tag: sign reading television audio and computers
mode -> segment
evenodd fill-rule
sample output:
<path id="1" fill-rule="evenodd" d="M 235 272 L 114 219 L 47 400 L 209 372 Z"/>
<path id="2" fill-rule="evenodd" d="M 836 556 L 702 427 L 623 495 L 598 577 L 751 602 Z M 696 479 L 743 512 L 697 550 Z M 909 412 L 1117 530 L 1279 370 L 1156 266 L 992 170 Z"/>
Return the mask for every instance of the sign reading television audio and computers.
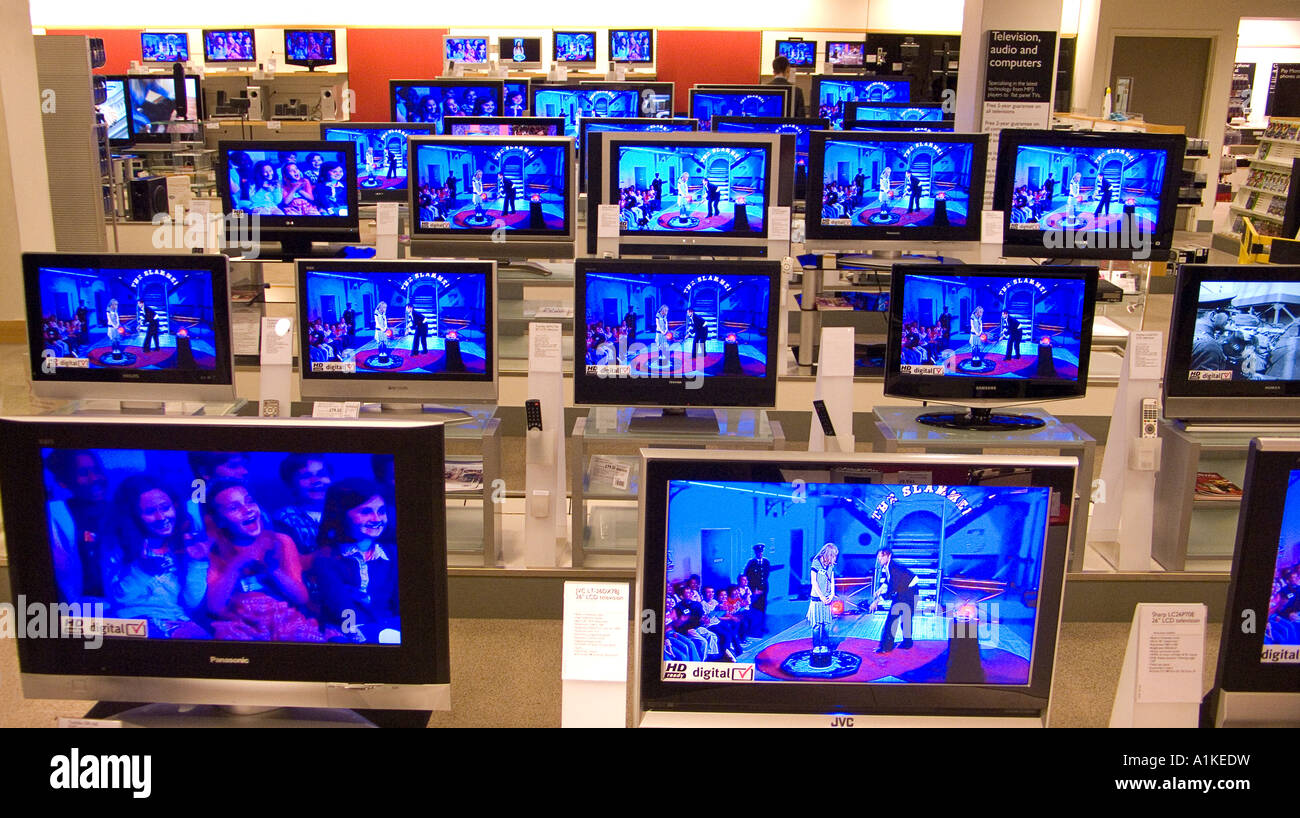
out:
<path id="1" fill-rule="evenodd" d="M 1010 127 L 1047 128 L 1054 77 L 1056 33 L 1051 31 L 994 31 L 987 32 L 985 72 L 983 128 L 986 132 Z"/>

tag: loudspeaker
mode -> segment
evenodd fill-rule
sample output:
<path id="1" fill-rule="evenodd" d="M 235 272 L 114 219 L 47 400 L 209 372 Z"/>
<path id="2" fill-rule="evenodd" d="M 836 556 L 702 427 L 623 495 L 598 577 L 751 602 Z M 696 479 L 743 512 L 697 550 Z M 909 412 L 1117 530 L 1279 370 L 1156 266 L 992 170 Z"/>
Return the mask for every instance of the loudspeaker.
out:
<path id="1" fill-rule="evenodd" d="M 261 87 L 253 86 L 246 87 L 246 95 L 249 101 L 249 109 L 247 115 L 250 120 L 263 120 L 267 119 L 266 98 Z"/>
<path id="2" fill-rule="evenodd" d="M 185 90 L 185 69 L 182 63 L 178 62 L 173 65 L 173 86 L 175 93 L 175 101 L 176 119 L 183 120 L 189 118 L 187 114 L 188 102 Z M 194 112 L 196 120 L 198 112 Z"/>
<path id="3" fill-rule="evenodd" d="M 320 116 L 322 121 L 333 121 L 338 119 L 339 101 L 336 91 L 332 88 L 322 88 L 320 91 Z"/>
<path id="4" fill-rule="evenodd" d="M 164 214 L 168 212 L 168 200 L 166 178 L 159 176 L 147 176 L 131 179 L 129 183 L 129 190 L 131 210 L 131 219 L 135 221 L 151 221 L 156 214 Z"/>

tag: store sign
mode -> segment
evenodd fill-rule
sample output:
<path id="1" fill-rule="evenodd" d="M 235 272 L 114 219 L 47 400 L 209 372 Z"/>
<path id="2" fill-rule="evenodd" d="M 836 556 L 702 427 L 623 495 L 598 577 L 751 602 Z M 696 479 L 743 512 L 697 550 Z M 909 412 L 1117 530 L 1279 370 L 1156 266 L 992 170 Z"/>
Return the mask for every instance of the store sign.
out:
<path id="1" fill-rule="evenodd" d="M 1269 96 L 1266 111 L 1267 116 L 1288 117 L 1300 117 L 1300 63 L 1276 63 L 1273 67 L 1270 83 Z"/>
<path id="2" fill-rule="evenodd" d="M 986 102 L 993 101 L 1031 103 L 1050 103 L 1053 89 L 1056 33 L 1051 31 L 988 31 L 984 96 Z"/>

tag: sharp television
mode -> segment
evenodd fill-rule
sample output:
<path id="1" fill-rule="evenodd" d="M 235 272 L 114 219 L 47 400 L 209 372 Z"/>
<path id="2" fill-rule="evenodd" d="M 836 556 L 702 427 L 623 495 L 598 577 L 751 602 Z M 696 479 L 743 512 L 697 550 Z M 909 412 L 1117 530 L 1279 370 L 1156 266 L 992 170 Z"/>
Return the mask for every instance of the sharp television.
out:
<path id="1" fill-rule="evenodd" d="M 978 241 L 988 141 L 987 134 L 932 134 L 819 131 L 810 135 L 806 235 L 813 248 L 859 249 L 873 242 L 924 241 Z"/>
<path id="2" fill-rule="evenodd" d="M 855 120 L 850 118 L 844 121 L 843 130 L 848 131 L 905 132 L 920 133 L 955 133 L 955 120 L 925 121 L 895 121 L 869 120 Z"/>
<path id="3" fill-rule="evenodd" d="M 189 51 L 188 34 L 184 32 L 141 32 L 141 50 L 143 62 L 172 63 L 190 61 Z"/>
<path id="4" fill-rule="evenodd" d="M 312 71 L 317 67 L 337 64 L 336 31 L 332 29 L 284 29 L 285 64 L 304 67 Z"/>
<path id="5" fill-rule="evenodd" d="M 1300 266 L 1266 265 L 1223 266 L 1190 264 L 1180 266 L 1176 284 L 1163 389 L 1164 416 L 1190 421 L 1247 420 L 1282 422 L 1300 416 Z"/>
<path id="6" fill-rule="evenodd" d="M 860 67 L 865 64 L 866 41 L 827 41 L 826 46 L 826 63 L 831 66 L 851 66 Z"/>
<path id="7" fill-rule="evenodd" d="M 442 426 L 424 421 L 347 422 L 243 419 L 152 419 L 4 418 L 0 477 L 13 594 L 56 610 L 46 639 L 20 639 L 17 646 L 23 695 L 33 698 L 313 708 L 449 709 L 444 481 L 428 478 L 444 459 Z"/>
<path id="8" fill-rule="evenodd" d="M 776 56 L 786 57 L 790 64 L 798 71 L 811 71 L 816 67 L 817 51 L 818 42 L 814 40 L 790 39 L 776 40 Z"/>
<path id="9" fill-rule="evenodd" d="M 746 715 L 787 716 L 786 725 L 833 727 L 845 713 L 878 727 L 863 716 L 986 717 L 991 724 L 1044 726 L 1049 705 L 1069 543 L 1076 464 L 1075 458 L 977 455 L 855 454 L 644 449 L 642 457 L 636 610 L 652 610 L 663 627 L 642 629 L 635 639 L 633 708 L 642 725 L 700 724 L 691 713 L 708 713 L 712 724 L 759 724 Z"/>
<path id="10" fill-rule="evenodd" d="M 654 64 L 654 42 L 655 34 L 653 29 L 608 29 L 609 59 L 613 62 L 633 64 Z"/>
<path id="11" fill-rule="evenodd" d="M 846 102 L 843 107 L 843 120 L 899 122 L 926 122 L 948 120 L 952 118 L 950 112 L 946 111 L 942 103 L 880 102 L 861 102 Z"/>
<path id="12" fill-rule="evenodd" d="M 829 126 L 825 119 L 812 119 L 714 116 L 712 120 L 713 130 L 720 133 L 762 133 L 791 134 L 795 136 L 796 151 L 794 165 L 794 195 L 797 200 L 805 199 L 808 174 L 809 134 L 813 131 L 824 130 Z"/>
<path id="13" fill-rule="evenodd" d="M 911 98 L 911 83 L 907 79 L 866 76 L 843 77 L 826 75 L 813 75 L 812 80 L 812 97 L 818 116 L 829 120 L 833 129 L 842 129 L 848 103 L 855 102 L 892 102 L 909 103 Z"/>
<path id="14" fill-rule="evenodd" d="M 111 147 L 123 147 L 131 144 L 132 140 L 131 126 L 132 122 L 131 109 L 128 103 L 127 82 L 125 76 L 108 76 L 103 78 L 106 90 L 106 100 L 96 106 L 97 119 L 105 125 Z"/>
<path id="15" fill-rule="evenodd" d="M 554 31 L 552 36 L 553 56 L 555 62 L 572 68 L 595 67 L 597 60 L 595 31 Z"/>
<path id="16" fill-rule="evenodd" d="M 445 36 L 443 40 L 444 50 L 444 60 L 458 64 L 476 66 L 485 66 L 489 63 L 488 50 L 488 37 L 481 37 Z"/>
<path id="17" fill-rule="evenodd" d="M 539 68 L 542 64 L 542 41 L 540 37 L 502 36 L 498 38 L 499 54 L 499 64 L 514 69 Z"/>
<path id="18" fill-rule="evenodd" d="M 177 100 L 173 75 L 131 75 L 126 77 L 126 91 L 132 119 L 131 128 L 133 141 L 139 143 L 163 143 L 172 141 L 172 136 L 167 129 L 167 123 L 178 119 Z M 186 106 L 184 119 L 193 121 L 202 118 L 199 77 L 186 74 L 185 83 Z"/>
<path id="19" fill-rule="evenodd" d="M 532 115 L 546 117 L 559 117 L 565 119 L 565 134 L 576 141 L 581 120 L 589 118 L 626 118 L 639 116 L 641 109 L 641 93 L 633 84 L 620 84 L 615 88 L 605 88 L 597 86 L 534 83 L 530 89 L 531 98 L 530 109 Z"/>
<path id="20" fill-rule="evenodd" d="M 203 30 L 202 34 L 204 46 L 205 62 L 212 63 L 256 63 L 256 50 L 254 29 L 243 29 Z"/>
<path id="21" fill-rule="evenodd" d="M 217 183 L 223 211 L 227 214 L 227 233 L 245 242 L 250 235 L 262 242 L 280 242 L 284 256 L 311 255 L 311 243 L 359 241 L 358 186 L 353 177 L 358 164 L 356 141 L 339 141 L 222 141 L 218 143 Z"/>
<path id="22" fill-rule="evenodd" d="M 603 132 L 692 132 L 698 130 L 698 121 L 687 118 L 663 118 L 630 117 L 626 118 L 582 118 L 579 124 L 579 140 L 580 189 L 586 191 L 588 183 L 588 158 L 590 148 L 588 134 Z"/>
<path id="23" fill-rule="evenodd" d="M 507 117 L 444 117 L 444 130 L 448 136 L 482 135 L 515 136 L 564 136 L 565 121 L 561 118 L 555 117 L 505 116 Z"/>
<path id="24" fill-rule="evenodd" d="M 583 258 L 575 262 L 576 287 L 575 308 L 576 329 L 574 395 L 575 404 L 664 407 L 775 406 L 780 282 L 779 261 L 681 261 Z M 633 420 L 666 430 L 717 432 L 717 421 L 712 413 L 688 416 L 678 411 Z"/>
<path id="25" fill-rule="evenodd" d="M 895 264 L 892 278 L 883 394 L 925 401 L 956 402 L 973 408 L 965 411 L 942 411 L 919 416 L 918 422 L 943 427 L 1009 431 L 1040 427 L 1043 422 L 1030 416 L 993 413 L 991 406 L 1078 397 L 1086 392 L 1098 271 L 1096 267 Z"/>
<path id="26" fill-rule="evenodd" d="M 229 400 L 234 398 L 227 260 L 221 255 L 24 253 L 23 269 L 32 387 L 36 396 L 55 398 L 99 398 L 133 400 Z"/>
<path id="27" fill-rule="evenodd" d="M 486 257 L 499 259 L 572 258 L 575 235 L 576 186 L 573 141 L 567 137 L 508 137 L 473 135 L 461 137 L 430 137 L 411 140 L 409 176 L 416 181 L 410 189 L 411 235 L 413 247 L 423 255 Z"/>
<path id="28" fill-rule="evenodd" d="M 711 120 L 714 116 L 743 117 L 788 117 L 792 108 L 792 86 L 701 86 L 697 85 L 690 90 L 689 115 L 699 121 L 701 130 L 712 130 Z"/>
<path id="29" fill-rule="evenodd" d="M 502 116 L 504 91 L 502 80 L 474 79 L 448 79 L 444 80 L 389 80 L 392 121 L 401 122 L 432 124 L 441 133 L 443 116 Z"/>
<path id="30" fill-rule="evenodd" d="M 346 141 L 354 144 L 356 153 L 355 171 L 351 176 L 357 186 L 359 202 L 365 204 L 386 201 L 407 201 L 407 141 L 409 137 L 434 135 L 433 126 L 408 125 L 400 123 L 373 123 L 349 121 L 345 123 L 321 123 L 320 138 L 327 141 Z"/>
<path id="31" fill-rule="evenodd" d="M 993 207 L 1005 213 L 1003 255 L 1041 258 L 1144 259 L 1171 249 L 1179 183 L 1186 140 L 1183 135 L 1116 132 L 1050 131 L 1007 129 L 1000 133 Z"/>
<path id="32" fill-rule="evenodd" d="M 640 82 L 622 83 L 594 80 L 581 80 L 578 85 L 586 87 L 596 87 L 608 90 L 635 89 L 640 97 L 638 112 L 635 116 L 658 118 L 672 118 L 674 111 L 674 82 Z"/>
<path id="33" fill-rule="evenodd" d="M 496 400 L 497 394 L 495 284 L 494 261 L 403 261 L 301 260 L 297 263 L 299 349 L 301 393 L 304 399 L 351 399 L 409 402 Z"/>
<path id="34" fill-rule="evenodd" d="M 516 117 L 529 115 L 530 93 L 530 79 L 504 79 L 503 84 L 504 103 L 501 112 L 506 116 Z"/>

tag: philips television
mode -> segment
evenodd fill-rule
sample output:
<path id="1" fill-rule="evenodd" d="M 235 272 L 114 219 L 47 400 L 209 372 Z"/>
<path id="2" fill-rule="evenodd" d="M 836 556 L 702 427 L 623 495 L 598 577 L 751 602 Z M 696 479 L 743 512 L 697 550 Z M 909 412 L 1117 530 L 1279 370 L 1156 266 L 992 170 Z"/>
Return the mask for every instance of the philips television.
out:
<path id="1" fill-rule="evenodd" d="M 831 66 L 860 67 L 865 64 L 866 41 L 827 41 L 826 46 L 826 63 Z"/>
<path id="2" fill-rule="evenodd" d="M 253 63 L 257 61 L 254 29 L 204 30 L 202 34 L 204 44 L 205 62 L 216 63 Z"/>
<path id="3" fill-rule="evenodd" d="M 573 68 L 595 67 L 597 60 L 595 31 L 554 31 L 552 37 L 554 62 Z"/>
<path id="4" fill-rule="evenodd" d="M 188 34 L 184 32 L 141 32 L 141 49 L 143 62 L 173 63 L 189 61 L 189 53 Z"/>
<path id="5" fill-rule="evenodd" d="M 1007 129 L 1000 133 L 993 207 L 1005 213 L 1003 255 L 1041 258 L 1144 259 L 1171 249 L 1181 170 L 1186 141 L 1183 135 L 1116 132 L 1050 131 Z"/>
<path id="6" fill-rule="evenodd" d="M 499 64 L 512 69 L 539 68 L 542 64 L 542 41 L 540 37 L 502 36 L 498 38 L 499 54 Z"/>
<path id="7" fill-rule="evenodd" d="M 120 400 L 228 400 L 234 398 L 227 260 L 221 255 L 24 253 L 23 269 L 32 387 L 36 396 L 54 398 L 102 398 Z"/>
<path id="8" fill-rule="evenodd" d="M 411 139 L 409 176 L 414 180 L 410 190 L 411 234 L 413 246 L 423 255 L 485 257 L 501 259 L 540 258 L 571 258 L 574 252 L 576 195 L 573 141 L 567 137 L 446 136 Z"/>
<path id="9" fill-rule="evenodd" d="M 575 261 L 577 330 L 574 402 L 580 405 L 675 407 L 775 406 L 780 281 L 779 261 L 678 261 L 585 258 Z M 638 423 L 679 431 L 717 432 L 717 421 L 712 413 L 689 417 L 679 411 L 633 418 Z"/>
<path id="10" fill-rule="evenodd" d="M 788 86 L 697 86 L 690 89 L 689 104 L 689 115 L 699 121 L 701 131 L 713 130 L 711 123 L 713 116 L 740 117 L 784 117 L 790 114 L 792 103 L 792 88 Z"/>
<path id="11" fill-rule="evenodd" d="M 495 263 L 479 261 L 404 261 L 300 260 L 297 265 L 300 379 L 300 389 L 304 399 L 354 399 L 390 402 L 421 402 L 497 399 L 495 287 Z"/>
<path id="12" fill-rule="evenodd" d="M 477 66 L 485 66 L 489 63 L 488 50 L 488 37 L 481 37 L 445 36 L 443 40 L 444 48 L 444 60 L 458 64 Z"/>
<path id="13" fill-rule="evenodd" d="M 609 59 L 613 62 L 633 64 L 652 64 L 654 60 L 654 29 L 610 29 L 608 33 Z"/>
<path id="14" fill-rule="evenodd" d="M 686 118 L 663 118 L 629 117 L 627 118 L 582 118 L 579 123 L 579 164 L 581 168 L 580 189 L 586 191 L 588 184 L 588 159 L 590 148 L 588 134 L 604 132 L 693 132 L 699 129 L 697 120 Z"/>
<path id="15" fill-rule="evenodd" d="M 295 257 L 310 255 L 312 242 L 343 242 L 359 240 L 359 188 L 354 177 L 358 163 L 356 142 L 350 141 L 271 141 L 219 141 L 217 181 L 223 212 L 228 213 L 227 232 L 238 241 L 258 236 L 261 242 L 280 242 L 283 255 Z"/>
<path id="16" fill-rule="evenodd" d="M 815 69 L 817 54 L 817 41 L 813 40 L 791 39 L 776 40 L 776 56 L 785 57 L 796 70 L 809 71 Z"/>
<path id="17" fill-rule="evenodd" d="M 653 82 L 647 81 L 622 83 L 598 80 L 580 80 L 578 84 L 584 87 L 596 87 L 608 90 L 616 90 L 631 89 L 636 91 L 640 98 L 637 116 L 659 118 L 672 118 L 674 111 L 674 92 L 675 84 L 671 82 Z"/>
<path id="18" fill-rule="evenodd" d="M 504 79 L 503 84 L 504 103 L 502 109 L 503 115 L 512 117 L 529 116 L 530 92 L 530 79 Z"/>
<path id="19" fill-rule="evenodd" d="M 354 144 L 356 152 L 356 165 L 352 176 L 358 189 L 360 204 L 385 201 L 403 202 L 407 200 L 407 141 L 409 137 L 434 135 L 433 126 L 406 125 L 399 123 L 350 122 L 344 123 L 321 123 L 320 138 L 327 141 L 346 141 Z"/>
<path id="20" fill-rule="evenodd" d="M 951 119 L 950 113 L 946 111 L 942 103 L 878 102 L 846 102 L 843 107 L 844 120 L 899 122 L 933 122 Z"/>
<path id="21" fill-rule="evenodd" d="M 444 129 L 447 136 L 486 135 L 509 136 L 564 136 L 565 121 L 561 118 L 553 117 L 507 116 L 503 117 L 444 117 Z"/>
<path id="22" fill-rule="evenodd" d="M 1075 494 L 1074 458 L 976 455 L 858 454 L 644 449 L 642 457 L 636 610 L 652 611 L 662 627 L 644 628 L 635 636 L 633 709 L 642 726 L 739 725 L 834 726 L 855 715 L 859 726 L 905 725 L 871 716 L 927 716 L 942 727 L 945 717 L 980 717 L 950 724 L 1044 726 L 1048 713 Z"/>
<path id="23" fill-rule="evenodd" d="M 1163 397 L 1165 417 L 1191 421 L 1251 420 L 1280 422 L 1300 416 L 1300 266 L 1272 265 L 1217 266 L 1190 264 L 1179 267 L 1170 328 Z"/>
<path id="24" fill-rule="evenodd" d="M 336 31 L 331 29 L 284 29 L 285 64 L 304 67 L 312 71 L 321 66 L 333 65 L 337 63 L 336 40 Z"/>
<path id="25" fill-rule="evenodd" d="M 106 100 L 96 106 L 97 119 L 105 125 L 111 147 L 123 147 L 131 144 L 132 139 L 131 126 L 132 121 L 126 86 L 126 78 L 122 76 L 103 77 L 106 91 Z"/>
<path id="26" fill-rule="evenodd" d="M 198 76 L 186 75 L 184 89 L 186 104 L 184 116 L 179 113 L 174 79 L 171 74 L 161 75 L 131 75 L 126 77 L 127 100 L 131 113 L 131 128 L 133 141 L 139 143 L 157 143 L 170 142 L 172 138 L 167 123 L 182 119 L 192 121 L 202 119 L 200 87 Z"/>
<path id="27" fill-rule="evenodd" d="M 916 419 L 921 423 L 952 428 L 1010 431 L 1035 428 L 1044 424 L 1036 417 L 992 412 L 991 407 L 1083 396 L 1086 390 L 1098 272 L 1097 267 L 895 264 L 891 281 L 884 395 L 925 401 L 958 402 L 972 409 L 926 413 Z"/>
<path id="28" fill-rule="evenodd" d="M 794 195 L 797 200 L 805 199 L 808 174 L 809 134 L 813 131 L 824 130 L 829 126 L 825 119 L 812 119 L 716 116 L 712 119 L 713 131 L 721 133 L 769 133 L 794 135 L 796 147 L 794 166 Z"/>
<path id="29" fill-rule="evenodd" d="M 428 477 L 444 460 L 442 426 L 431 422 L 157 418 L 152 419 L 47 417 L 0 420 L 0 479 L 13 594 L 56 611 L 46 639 L 21 639 L 16 649 L 25 697 L 185 704 L 422 710 L 450 708 L 444 481 Z M 139 717 L 184 719 L 183 709 L 149 707 Z"/>
<path id="30" fill-rule="evenodd" d="M 810 134 L 806 237 L 814 248 L 859 249 L 872 242 L 925 241 L 978 241 L 988 141 L 986 134 L 932 134 L 821 131 Z"/>
<path id="31" fill-rule="evenodd" d="M 812 80 L 812 98 L 819 117 L 829 119 L 832 129 L 841 130 L 847 114 L 847 104 L 854 102 L 892 102 L 909 103 L 911 98 L 911 82 L 906 79 L 867 76 L 841 77 L 826 75 L 813 75 Z"/>
<path id="32" fill-rule="evenodd" d="M 389 80 L 392 121 L 399 122 L 433 124 L 439 134 L 443 133 L 442 122 L 444 116 L 502 116 L 504 88 L 502 80 L 474 79 L 447 79 L 443 80 Z"/>
<path id="33" fill-rule="evenodd" d="M 580 120 L 590 118 L 627 118 L 640 116 L 641 107 L 641 93 L 631 84 L 618 84 L 618 88 L 605 88 L 598 86 L 547 84 L 537 83 L 530 87 L 531 98 L 530 111 L 534 116 L 549 117 L 559 117 L 565 120 L 565 134 L 577 141 Z"/>

